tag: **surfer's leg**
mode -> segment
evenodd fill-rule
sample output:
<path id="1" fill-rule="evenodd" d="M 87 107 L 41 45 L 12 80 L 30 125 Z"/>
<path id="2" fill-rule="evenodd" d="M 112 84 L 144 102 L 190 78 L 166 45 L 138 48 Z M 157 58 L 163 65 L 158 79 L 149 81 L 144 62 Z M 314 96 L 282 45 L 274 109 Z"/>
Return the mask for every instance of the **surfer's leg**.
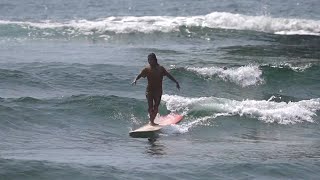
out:
<path id="1" fill-rule="evenodd" d="M 152 120 L 154 112 L 153 114 L 153 104 L 154 104 L 152 95 L 150 93 L 146 93 L 146 96 L 148 104 L 148 110 L 149 116 L 150 120 L 149 118 L 151 125 L 153 121 L 154 120 Z"/>
<path id="2" fill-rule="evenodd" d="M 146 96 L 148 103 L 148 111 L 150 119 L 150 121 L 153 113 L 153 100 L 152 96 L 148 93 L 147 92 Z"/>
<path id="3" fill-rule="evenodd" d="M 158 113 L 158 110 L 161 100 L 162 93 L 159 93 L 155 95 L 154 98 L 154 105 L 153 110 L 154 112 L 153 111 L 155 118 Z"/>
<path id="4" fill-rule="evenodd" d="M 154 104 L 156 102 L 155 99 L 156 101 L 154 94 L 152 97 L 152 100 L 154 103 L 152 103 L 152 114 L 150 116 L 150 121 L 151 125 L 159 125 L 155 123 L 154 122 L 155 118 L 157 114 L 157 112 L 155 112 Z"/>
<path id="5" fill-rule="evenodd" d="M 148 92 L 146 95 L 148 102 L 148 110 L 150 118 L 150 124 L 153 125 L 159 125 L 155 123 L 154 124 L 154 120 L 155 118 L 157 113 L 155 113 L 154 108 L 155 98 L 154 93 Z"/>

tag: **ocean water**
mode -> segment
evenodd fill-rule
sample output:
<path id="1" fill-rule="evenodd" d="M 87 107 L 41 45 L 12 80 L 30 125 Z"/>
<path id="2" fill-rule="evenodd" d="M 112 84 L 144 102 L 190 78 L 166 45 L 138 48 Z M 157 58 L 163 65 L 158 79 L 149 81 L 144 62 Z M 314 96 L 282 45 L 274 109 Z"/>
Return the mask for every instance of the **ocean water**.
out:
<path id="1" fill-rule="evenodd" d="M 148 1 L 120 0 L 97 1 L 85 0 L 52 1 L 46 0 L 0 0 L 0 179 L 189 179 L 318 179 L 320 175 L 320 23 L 320 0 L 283 0 L 203 1 L 152 0 Z M 164 93 L 160 107 L 160 115 L 172 112 L 183 114 L 185 119 L 179 124 L 164 128 L 156 142 L 150 142 L 146 139 L 129 138 L 128 132 L 148 122 L 147 103 L 144 95 L 146 79 L 139 80 L 136 86 L 131 86 L 132 80 L 147 63 L 147 55 L 152 52 L 156 54 L 160 63 L 180 82 L 181 90 L 175 90 L 175 84 L 168 79 L 164 79 Z"/>

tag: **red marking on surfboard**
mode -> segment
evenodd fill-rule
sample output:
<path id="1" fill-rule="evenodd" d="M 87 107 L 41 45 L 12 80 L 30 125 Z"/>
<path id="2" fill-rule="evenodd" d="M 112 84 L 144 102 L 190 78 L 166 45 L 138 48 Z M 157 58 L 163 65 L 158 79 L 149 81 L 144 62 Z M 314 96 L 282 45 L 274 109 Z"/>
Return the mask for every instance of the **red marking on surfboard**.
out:
<path id="1" fill-rule="evenodd" d="M 155 119 L 155 123 L 156 123 L 162 126 L 173 124 L 175 124 L 179 122 L 183 119 L 183 116 L 178 114 L 170 113 L 172 114 L 170 114 L 163 116 L 158 117 Z"/>

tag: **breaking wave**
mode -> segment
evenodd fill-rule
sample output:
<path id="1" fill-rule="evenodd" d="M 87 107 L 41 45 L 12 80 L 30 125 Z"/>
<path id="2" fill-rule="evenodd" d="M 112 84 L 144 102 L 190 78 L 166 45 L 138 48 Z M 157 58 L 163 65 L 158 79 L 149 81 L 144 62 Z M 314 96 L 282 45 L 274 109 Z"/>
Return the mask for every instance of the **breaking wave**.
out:
<path id="1" fill-rule="evenodd" d="M 195 98 L 185 97 L 174 95 L 163 95 L 162 99 L 165 103 L 167 107 L 170 111 L 181 111 L 185 114 L 190 114 L 201 111 L 209 112 L 210 115 L 206 117 L 200 117 L 201 122 L 201 118 L 207 119 L 210 118 L 214 118 L 218 116 L 243 116 L 257 119 L 266 123 L 291 124 L 306 122 L 314 122 L 313 116 L 316 116 L 316 112 L 320 110 L 320 98 L 307 100 L 303 100 L 296 102 L 278 102 L 272 101 L 272 97 L 268 100 L 244 100 L 240 101 L 214 97 L 203 97 Z"/>
<path id="2" fill-rule="evenodd" d="M 179 32 L 184 28 L 187 33 L 193 31 L 187 29 L 193 27 L 219 29 L 247 30 L 286 35 L 309 35 L 320 36 L 320 21 L 316 20 L 280 18 L 275 18 L 267 16 L 252 16 L 222 12 L 213 12 L 207 15 L 191 16 L 183 16 L 179 17 L 169 16 L 130 16 L 108 17 L 95 20 L 74 20 L 62 22 L 55 22 L 51 20 L 47 20 L 36 22 L 28 22 L 18 21 L 0 20 L 0 29 L 11 32 L 4 33 L 5 36 L 12 33 L 13 28 L 19 28 L 13 32 L 21 32 L 27 36 L 44 37 L 65 36 L 69 36 L 73 37 L 78 36 L 85 36 L 96 35 L 103 38 L 108 39 L 110 35 L 122 33 L 143 33 L 164 32 L 162 33 Z"/>
<path id="3" fill-rule="evenodd" d="M 263 71 L 259 69 L 259 66 L 255 65 L 246 65 L 248 66 L 236 67 L 228 68 L 218 67 L 212 66 L 214 67 L 204 67 L 200 68 L 196 67 L 191 67 L 185 68 L 188 70 L 197 73 L 202 76 L 207 77 L 217 76 L 218 77 L 225 81 L 229 81 L 234 83 L 243 87 L 254 85 L 257 85 L 263 83 L 263 79 L 261 76 Z"/>

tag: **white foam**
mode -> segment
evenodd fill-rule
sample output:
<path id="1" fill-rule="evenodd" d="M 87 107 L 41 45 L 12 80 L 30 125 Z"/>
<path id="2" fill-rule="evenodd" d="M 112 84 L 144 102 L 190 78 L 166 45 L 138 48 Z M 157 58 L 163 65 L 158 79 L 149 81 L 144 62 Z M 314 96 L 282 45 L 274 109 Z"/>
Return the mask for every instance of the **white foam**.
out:
<path id="1" fill-rule="evenodd" d="M 197 73 L 203 76 L 216 76 L 224 80 L 225 81 L 229 81 L 237 84 L 243 87 L 260 84 L 264 81 L 263 80 L 262 76 L 261 78 L 262 72 L 257 65 L 246 65 L 248 66 L 243 66 L 241 67 L 224 69 L 220 67 L 205 67 L 201 68 L 195 67 L 190 67 L 186 68 L 186 69 Z"/>
<path id="2" fill-rule="evenodd" d="M 213 12 L 215 13 L 208 14 L 205 19 L 205 26 L 213 28 L 233 29 L 244 30 L 250 30 L 264 32 L 273 33 L 288 32 L 285 34 L 305 34 L 310 35 L 310 34 L 320 36 L 320 21 L 314 20 L 300 19 L 278 18 L 274 18 L 267 16 L 248 16 L 239 14 L 223 13 L 219 13 Z"/>
<path id="3" fill-rule="evenodd" d="M 109 17 L 95 20 L 96 21 L 82 20 L 75 20 L 63 22 L 44 21 L 38 22 L 28 22 L 0 20 L 0 24 L 15 24 L 20 25 L 26 28 L 39 28 L 43 29 L 48 28 L 60 28 L 64 30 L 67 30 L 66 33 L 75 33 L 70 28 L 74 29 L 85 34 L 96 33 L 102 33 L 109 31 L 116 33 L 130 33 L 139 32 L 143 33 L 160 32 L 177 32 L 181 26 L 192 27 L 229 29 L 244 30 L 248 30 L 271 33 L 291 35 L 296 34 L 315 35 L 320 36 L 320 21 L 315 20 L 280 18 L 276 18 L 265 16 L 251 16 L 222 12 L 214 12 L 206 15 L 178 17 L 170 16 L 143 16 L 139 17 L 133 16 Z"/>
<path id="4" fill-rule="evenodd" d="M 302 72 L 306 70 L 307 69 L 311 68 L 313 65 L 312 63 L 300 64 L 298 65 L 290 63 L 284 62 L 286 63 L 281 63 L 270 65 L 270 67 L 275 68 L 288 68 L 293 70 L 294 71 L 298 72 Z"/>
<path id="5" fill-rule="evenodd" d="M 286 30 L 288 31 L 283 31 L 275 32 L 275 34 L 284 35 L 306 35 L 319 36 L 320 34 L 320 33 L 310 31 L 302 30 L 288 30 L 290 31 Z"/>
<path id="6" fill-rule="evenodd" d="M 168 126 L 167 126 L 162 129 L 163 135 L 167 135 L 182 134 L 189 132 L 190 130 L 191 129 L 199 125 L 204 126 L 212 126 L 212 124 L 207 120 L 212 119 L 214 119 L 220 116 L 228 116 L 228 114 L 224 113 L 219 113 L 209 116 L 207 116 L 195 119 L 187 122 L 183 122 L 179 124 L 175 124 Z"/>
<path id="7" fill-rule="evenodd" d="M 207 111 L 212 113 L 212 116 L 218 115 L 229 116 L 244 116 L 257 119 L 267 123 L 294 124 L 300 122 L 314 122 L 313 116 L 316 116 L 316 112 L 320 110 L 320 98 L 287 103 L 285 102 L 277 102 L 262 100 L 247 100 L 239 101 L 213 97 L 206 97 L 194 98 L 184 97 L 173 95 L 163 95 L 162 99 L 166 104 L 167 108 L 172 111 L 178 111 L 182 109 L 185 110 L 185 114 L 195 111 Z"/>

